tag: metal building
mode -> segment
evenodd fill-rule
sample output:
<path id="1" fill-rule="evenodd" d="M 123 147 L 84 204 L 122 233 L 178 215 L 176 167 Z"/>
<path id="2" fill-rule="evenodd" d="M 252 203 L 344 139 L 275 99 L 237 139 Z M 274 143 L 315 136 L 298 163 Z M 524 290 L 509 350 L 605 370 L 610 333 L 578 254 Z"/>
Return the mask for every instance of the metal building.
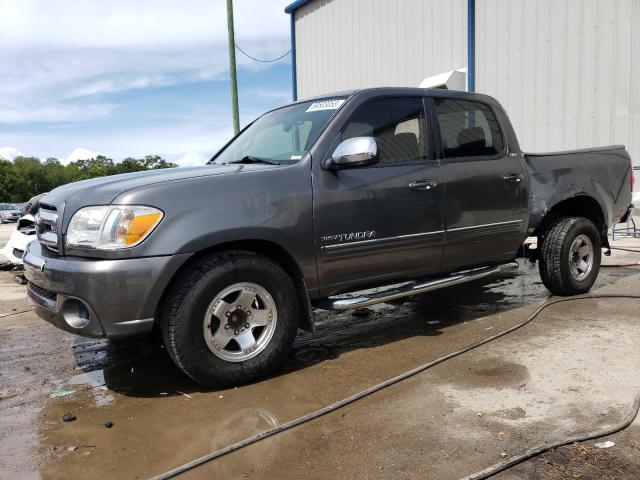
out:
<path id="1" fill-rule="evenodd" d="M 497 98 L 509 113 L 524 149 L 534 151 L 556 150 L 621 143 L 626 145 L 636 164 L 640 163 L 640 0 L 298 0 L 285 9 L 291 15 L 294 99 L 328 92 L 372 86 L 418 86 L 424 78 L 455 70 L 464 70 L 467 76 L 467 89 L 489 94 Z"/>

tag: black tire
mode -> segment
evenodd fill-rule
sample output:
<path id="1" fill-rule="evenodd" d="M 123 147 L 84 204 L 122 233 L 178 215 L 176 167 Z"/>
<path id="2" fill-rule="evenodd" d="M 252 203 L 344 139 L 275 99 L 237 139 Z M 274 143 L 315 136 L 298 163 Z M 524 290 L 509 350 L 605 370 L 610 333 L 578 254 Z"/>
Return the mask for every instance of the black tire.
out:
<path id="1" fill-rule="evenodd" d="M 249 253 L 238 252 L 205 257 L 181 274 L 166 297 L 161 320 L 161 328 L 164 344 L 173 361 L 181 370 L 198 383 L 210 387 L 236 385 L 253 381 L 265 376 L 277 369 L 287 358 L 297 332 L 300 313 L 300 305 L 295 286 L 289 275 L 278 265 L 265 257 Z M 214 354 L 208 345 L 203 332 L 203 323 L 207 309 L 214 298 L 226 288 L 239 282 L 249 282 L 261 286 L 271 295 L 277 310 L 275 325 L 272 337 L 258 354 L 244 361 L 227 361 Z"/>
<path id="2" fill-rule="evenodd" d="M 543 239 L 540 253 L 539 266 L 540 275 L 545 287 L 555 295 L 566 296 L 581 294 L 589 291 L 593 285 L 598 275 L 601 261 L 601 241 L 599 232 L 595 225 L 588 219 L 580 217 L 567 217 L 559 220 L 550 227 Z M 571 248 L 574 241 L 581 235 L 588 237 L 592 244 L 593 260 L 590 271 L 584 278 L 576 279 L 571 272 Z"/>

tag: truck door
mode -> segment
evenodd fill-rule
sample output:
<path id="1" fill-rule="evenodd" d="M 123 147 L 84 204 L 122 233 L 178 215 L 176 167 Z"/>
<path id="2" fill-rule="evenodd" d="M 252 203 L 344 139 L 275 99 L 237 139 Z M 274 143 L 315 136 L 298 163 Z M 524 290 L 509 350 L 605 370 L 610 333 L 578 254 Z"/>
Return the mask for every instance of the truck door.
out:
<path id="1" fill-rule="evenodd" d="M 505 138 L 494 112 L 490 106 L 480 102 L 453 98 L 435 97 L 431 103 L 439 132 L 440 155 L 446 189 L 444 211 L 446 242 L 442 269 L 448 271 L 513 259 L 525 236 L 528 216 L 528 196 L 526 171 L 519 155 L 510 155 Z"/>
<path id="2" fill-rule="evenodd" d="M 426 111 L 423 97 L 386 97 L 366 100 L 356 108 L 344 123 L 324 156 L 331 157 L 336 147 L 344 140 L 355 137 L 374 137 L 378 147 L 377 163 L 367 166 L 329 170 L 323 168 L 321 159 L 313 160 L 313 195 L 316 250 L 318 262 L 318 275 L 321 292 L 328 294 L 373 282 L 405 278 L 439 271 L 443 252 L 443 213 L 444 187 L 439 161 L 434 159 L 432 145 L 426 123 Z"/>

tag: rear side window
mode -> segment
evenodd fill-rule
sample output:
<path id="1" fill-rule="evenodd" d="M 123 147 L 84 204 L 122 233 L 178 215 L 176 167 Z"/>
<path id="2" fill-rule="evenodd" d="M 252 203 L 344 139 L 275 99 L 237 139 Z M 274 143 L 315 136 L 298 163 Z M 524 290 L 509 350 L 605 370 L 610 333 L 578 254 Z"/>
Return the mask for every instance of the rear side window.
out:
<path id="1" fill-rule="evenodd" d="M 460 157 L 491 156 L 499 153 L 505 148 L 498 123 L 491 109 L 486 105 L 472 101 L 441 98 L 435 98 L 436 111 L 442 139 L 442 145 L 445 158 Z"/>
<path id="2" fill-rule="evenodd" d="M 418 97 L 414 98 L 401 97 L 399 98 L 387 98 L 371 101 L 359 107 L 352 115 L 345 125 L 341 133 L 340 141 L 355 137 L 366 136 L 374 137 L 377 141 L 379 162 L 383 164 L 391 164 L 410 161 L 423 160 L 427 158 L 427 147 L 425 117 L 422 99 Z"/>

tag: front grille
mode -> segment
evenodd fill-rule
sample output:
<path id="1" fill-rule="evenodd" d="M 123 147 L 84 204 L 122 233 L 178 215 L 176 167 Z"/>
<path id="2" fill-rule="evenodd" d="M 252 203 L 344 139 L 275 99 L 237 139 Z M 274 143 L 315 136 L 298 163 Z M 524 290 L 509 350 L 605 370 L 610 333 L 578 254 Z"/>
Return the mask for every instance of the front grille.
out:
<path id="1" fill-rule="evenodd" d="M 48 211 L 57 212 L 57 208 L 55 206 L 41 202 L 39 204 L 39 209 L 47 210 Z"/>
<path id="2" fill-rule="evenodd" d="M 41 202 L 36 217 L 36 225 L 37 237 L 41 244 L 53 251 L 58 252 L 58 234 L 57 230 L 58 216 L 57 207 Z"/>
<path id="3" fill-rule="evenodd" d="M 48 300 L 54 303 L 57 301 L 57 294 L 36 285 L 30 282 L 27 287 L 35 294 L 40 297 Z"/>

